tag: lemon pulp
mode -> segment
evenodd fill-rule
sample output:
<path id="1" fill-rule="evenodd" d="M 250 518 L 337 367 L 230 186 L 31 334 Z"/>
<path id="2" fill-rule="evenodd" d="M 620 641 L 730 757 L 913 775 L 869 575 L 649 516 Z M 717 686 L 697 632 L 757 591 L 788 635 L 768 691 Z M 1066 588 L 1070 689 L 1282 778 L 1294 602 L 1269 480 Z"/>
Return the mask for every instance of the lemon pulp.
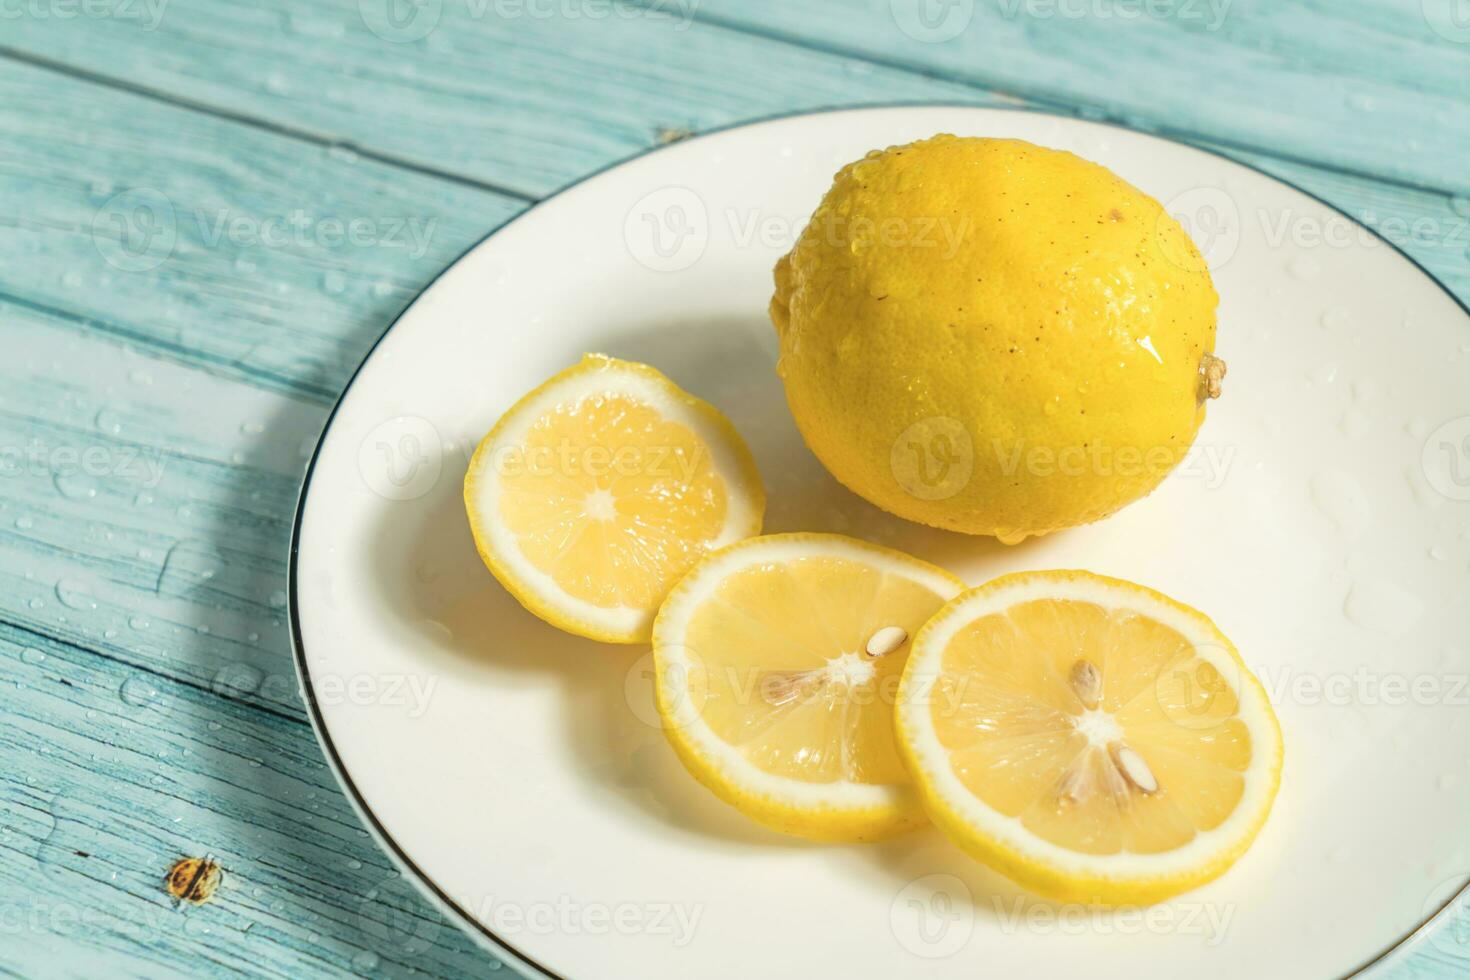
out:
<path id="1" fill-rule="evenodd" d="M 895 743 L 892 711 L 909 645 L 906 641 L 962 584 L 943 571 L 907 556 L 836 535 L 796 534 L 749 539 L 709 558 L 678 586 L 660 613 L 654 638 L 659 704 L 670 740 L 694 775 L 748 815 L 778 829 L 823 839 L 873 839 L 924 822 Z"/>
<path id="2" fill-rule="evenodd" d="M 999 813 L 1014 818 L 1038 837 L 1069 849 L 1091 854 L 1156 853 L 1181 847 L 1201 832 L 1218 827 L 1239 803 L 1252 753 L 1252 735 L 1236 715 L 1237 697 L 1214 666 L 1196 656 L 1192 643 L 1177 631 L 1144 615 L 1077 601 L 1037 599 L 979 618 L 954 637 L 942 655 L 944 673 L 973 679 L 953 713 L 940 701 L 931 706 L 935 730 L 964 786 Z M 1138 753 L 1159 788 L 1146 793 L 1130 782 L 1115 760 L 1121 746 Z M 1101 701 L 1089 707 L 1071 681 L 1078 663 L 1092 663 L 1100 680 Z"/>
<path id="3" fill-rule="evenodd" d="M 504 476 L 499 515 L 527 560 L 549 576 L 568 594 L 602 607 L 657 605 L 675 581 L 703 554 L 703 544 L 720 534 L 728 509 L 727 493 L 703 443 L 688 426 L 667 419 L 650 406 L 617 394 L 600 394 L 550 412 L 533 423 L 523 446 L 526 463 Z"/>
<path id="4" fill-rule="evenodd" d="M 525 607 L 552 624 L 573 633 L 612 642 L 646 642 L 657 609 L 675 583 L 705 554 L 759 531 L 765 496 L 750 452 L 728 421 L 711 406 L 689 395 L 648 365 L 590 355 L 522 398 L 503 416 L 478 447 L 465 481 L 466 507 L 478 549 L 488 568 Z"/>
<path id="5" fill-rule="evenodd" d="M 931 817 L 962 849 L 1035 891 L 1056 899 L 1113 903 L 1156 901 L 1212 880 L 1244 854 L 1267 818 L 1279 785 L 1283 754 L 1280 728 L 1264 691 L 1230 643 L 1204 615 L 1143 586 L 1082 571 L 1008 574 L 947 603 L 915 638 L 896 713 L 900 749 Z"/>

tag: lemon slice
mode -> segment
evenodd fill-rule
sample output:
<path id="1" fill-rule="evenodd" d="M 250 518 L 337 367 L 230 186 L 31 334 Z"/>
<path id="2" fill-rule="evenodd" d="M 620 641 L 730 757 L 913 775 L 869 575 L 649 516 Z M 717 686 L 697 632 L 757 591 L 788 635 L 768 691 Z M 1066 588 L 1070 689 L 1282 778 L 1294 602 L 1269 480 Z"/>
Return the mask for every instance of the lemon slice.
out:
<path id="1" fill-rule="evenodd" d="M 517 402 L 481 442 L 470 464 L 463 492 L 477 548 L 489 569 L 528 610 L 563 630 L 607 642 L 647 642 L 656 610 L 674 584 L 707 553 L 760 531 L 765 494 L 750 451 L 727 419 L 711 406 L 687 394 L 650 366 L 589 354 L 577 365 L 558 374 Z"/>
<path id="2" fill-rule="evenodd" d="M 708 557 L 676 587 L 661 610 L 653 631 L 657 706 L 669 739 L 692 775 L 749 817 L 778 830 L 820 840 L 873 840 L 926 822 L 896 749 L 892 713 L 910 637 L 964 585 L 949 573 L 904 554 L 836 534 L 785 534 L 749 539 Z"/>
<path id="3" fill-rule="evenodd" d="M 927 624 L 914 642 L 896 710 L 899 744 L 930 816 L 955 842 L 974 856 L 1039 894 L 1065 901 L 1125 904 L 1158 901 L 1219 876 L 1247 850 L 1266 819 L 1279 785 L 1283 751 L 1279 725 L 1262 687 L 1246 668 L 1229 640 L 1202 614 L 1142 586 L 1085 572 L 1055 571 L 1008 575 L 957 597 Z"/>

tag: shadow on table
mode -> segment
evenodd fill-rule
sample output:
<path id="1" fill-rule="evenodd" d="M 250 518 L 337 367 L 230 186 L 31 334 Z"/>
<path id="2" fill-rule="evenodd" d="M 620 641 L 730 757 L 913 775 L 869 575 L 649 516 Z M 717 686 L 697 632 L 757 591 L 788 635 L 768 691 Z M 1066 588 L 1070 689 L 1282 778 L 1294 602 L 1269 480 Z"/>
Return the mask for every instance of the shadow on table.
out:
<path id="1" fill-rule="evenodd" d="M 374 842 L 327 767 L 311 728 L 295 720 L 299 705 L 293 654 L 287 633 L 282 562 L 288 552 L 301 475 L 287 472 L 293 462 L 305 470 L 308 450 L 329 413 L 328 407 L 285 399 L 269 417 L 246 420 L 263 434 L 244 443 L 214 497 L 192 504 L 198 522 L 187 531 L 188 562 L 164 571 L 172 595 L 182 600 L 179 625 L 194 630 L 199 660 L 215 671 L 210 689 L 225 700 L 206 700 L 188 717 L 176 712 L 168 723 L 194 740 L 196 765 L 211 777 L 199 794 L 223 815 L 218 840 L 207 822 L 195 829 L 197 852 L 212 854 L 226 869 L 222 899 L 187 912 L 223 956 L 233 956 L 237 940 L 246 959 L 299 956 L 338 971 L 437 976 L 493 976 L 500 965 L 442 916 L 394 866 Z M 279 718 L 236 703 L 265 707 Z M 307 381 L 335 384 L 336 375 Z M 246 554 L 240 541 L 256 535 Z"/>

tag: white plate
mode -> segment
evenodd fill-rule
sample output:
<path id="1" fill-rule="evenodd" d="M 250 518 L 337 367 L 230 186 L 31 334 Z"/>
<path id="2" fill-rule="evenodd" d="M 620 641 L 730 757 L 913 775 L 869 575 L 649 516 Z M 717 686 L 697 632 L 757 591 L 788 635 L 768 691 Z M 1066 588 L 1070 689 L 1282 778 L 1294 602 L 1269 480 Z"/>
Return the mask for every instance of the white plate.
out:
<path id="1" fill-rule="evenodd" d="M 1464 383 L 1470 324 L 1455 300 L 1410 261 L 1325 205 L 1262 174 L 1193 148 L 1102 125 L 1019 112 L 929 106 L 851 111 L 778 119 L 678 143 L 601 173 L 540 205 L 474 248 L 416 301 L 369 356 L 337 409 L 313 463 L 299 516 L 291 593 L 300 665 L 321 736 L 344 784 L 397 861 L 463 925 L 522 969 L 578 980 L 948 976 L 1335 977 L 1360 969 L 1417 928 L 1463 885 L 1470 865 L 1470 699 L 1464 592 L 1470 549 L 1470 401 Z M 876 846 L 814 846 L 763 831 L 706 793 L 682 769 L 652 721 L 646 650 L 603 647 L 559 633 L 521 610 L 476 558 L 461 505 L 461 479 L 473 444 L 518 396 L 587 350 L 650 362 L 727 413 L 751 443 L 770 489 L 768 530 L 837 530 L 907 549 L 977 583 L 1008 570 L 1078 566 L 1146 583 L 1210 612 L 1270 688 L 1288 740 L 1285 782 L 1257 846 L 1222 880 L 1149 913 L 1060 908 L 1030 898 L 926 831 Z M 1156 493 L 1107 521 L 1012 549 L 899 522 L 842 491 L 805 450 L 784 406 L 766 312 L 773 263 L 801 228 L 838 166 L 875 148 L 940 132 L 1026 138 L 1105 163 L 1185 219 L 1210 257 L 1222 297 L 1218 350 L 1231 364 L 1224 398 L 1213 405 L 1195 456 Z"/>

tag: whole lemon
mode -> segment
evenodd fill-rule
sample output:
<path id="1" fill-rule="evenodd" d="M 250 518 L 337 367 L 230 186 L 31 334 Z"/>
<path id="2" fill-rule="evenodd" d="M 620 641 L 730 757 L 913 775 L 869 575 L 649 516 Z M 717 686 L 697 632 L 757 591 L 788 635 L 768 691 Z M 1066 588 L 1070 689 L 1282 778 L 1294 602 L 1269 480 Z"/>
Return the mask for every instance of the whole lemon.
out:
<path id="1" fill-rule="evenodd" d="M 791 252 L 777 263 L 770 313 L 780 340 L 779 372 L 796 422 L 811 450 L 845 486 L 895 515 L 937 527 L 1015 541 L 1103 518 L 1150 492 L 1185 455 L 1203 419 L 1205 400 L 1218 394 L 1225 363 L 1213 356 L 1218 297 L 1206 264 L 1184 229 L 1154 200 L 1097 163 L 1020 140 L 941 136 L 872 153 L 841 170 Z"/>

